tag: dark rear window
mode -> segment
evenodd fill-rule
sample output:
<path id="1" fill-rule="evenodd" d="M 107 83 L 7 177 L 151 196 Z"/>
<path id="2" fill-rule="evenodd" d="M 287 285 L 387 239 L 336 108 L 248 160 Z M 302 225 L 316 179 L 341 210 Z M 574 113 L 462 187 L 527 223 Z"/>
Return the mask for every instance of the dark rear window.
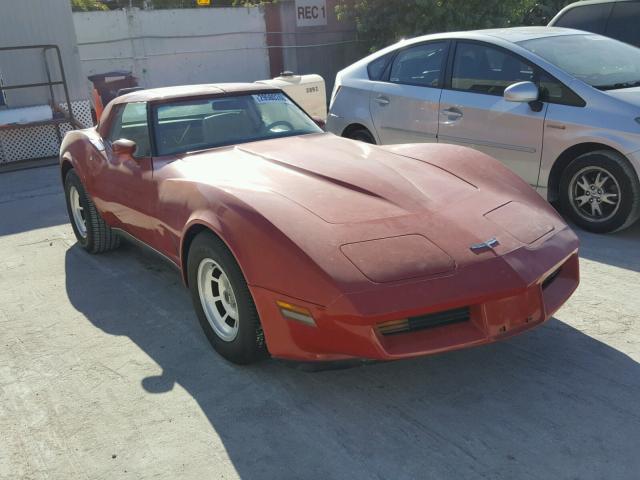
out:
<path id="1" fill-rule="evenodd" d="M 367 67 L 368 75 L 370 80 L 381 80 L 386 69 L 386 67 L 390 59 L 394 52 L 392 52 L 376 59 L 369 63 Z"/>
<path id="2" fill-rule="evenodd" d="M 555 22 L 553 26 L 577 29 L 597 33 L 603 34 L 613 3 L 603 3 L 599 4 L 586 5 L 574 7 L 568 10 Z"/>
<path id="3" fill-rule="evenodd" d="M 621 41 L 640 47 L 640 2 L 621 2 L 615 4 L 608 22 L 606 31 L 606 35 Z"/>
<path id="4" fill-rule="evenodd" d="M 440 41 L 416 45 L 401 50 L 394 59 L 390 71 L 389 79 L 391 82 L 410 85 L 441 88 L 440 81 L 442 68 L 447 52 L 447 42 Z"/>

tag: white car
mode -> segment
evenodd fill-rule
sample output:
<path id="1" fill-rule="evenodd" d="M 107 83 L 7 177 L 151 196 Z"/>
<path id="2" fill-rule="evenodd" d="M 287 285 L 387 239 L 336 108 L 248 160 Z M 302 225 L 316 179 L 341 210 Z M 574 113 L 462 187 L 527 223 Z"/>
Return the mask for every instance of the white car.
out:
<path id="1" fill-rule="evenodd" d="M 335 134 L 375 144 L 442 142 L 470 146 L 497 158 L 522 177 L 549 201 L 556 202 L 575 223 L 590 231 L 607 232 L 627 227 L 640 218 L 640 49 L 609 38 L 576 30 L 546 27 L 523 27 L 430 35 L 402 41 L 365 58 L 338 73 L 332 94 L 327 129 Z"/>

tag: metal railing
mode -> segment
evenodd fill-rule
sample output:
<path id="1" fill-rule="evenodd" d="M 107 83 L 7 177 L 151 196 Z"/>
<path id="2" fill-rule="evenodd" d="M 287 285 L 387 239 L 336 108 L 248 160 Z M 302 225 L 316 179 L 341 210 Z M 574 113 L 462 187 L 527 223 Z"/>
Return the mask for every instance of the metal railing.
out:
<path id="1" fill-rule="evenodd" d="M 51 105 L 55 113 L 63 114 L 63 118 L 56 118 L 54 113 L 53 119 L 35 122 L 19 124 L 0 125 L 0 129 L 23 128 L 32 126 L 49 125 L 55 125 L 58 138 L 61 142 L 61 134 L 58 126 L 63 123 L 69 123 L 75 128 L 83 128 L 74 116 L 60 50 L 58 46 L 54 44 L 41 44 L 39 45 L 28 45 L 8 47 L 0 47 L 0 52 L 30 50 L 41 49 L 47 78 L 47 82 L 40 82 L 20 84 L 2 85 L 0 88 L 4 91 L 20 89 L 48 87 L 49 91 Z M 54 90 L 54 86 L 62 86 L 67 107 L 67 112 L 59 111 L 54 110 L 57 105 Z M 47 53 L 52 50 L 55 52 L 57 63 L 61 78 L 58 80 L 52 80 Z"/>

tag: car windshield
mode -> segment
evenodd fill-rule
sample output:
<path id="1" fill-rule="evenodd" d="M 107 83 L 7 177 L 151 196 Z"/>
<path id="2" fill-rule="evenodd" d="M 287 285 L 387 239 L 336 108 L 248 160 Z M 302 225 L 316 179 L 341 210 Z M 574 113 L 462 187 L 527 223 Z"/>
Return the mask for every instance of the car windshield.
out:
<path id="1" fill-rule="evenodd" d="M 627 88 L 640 85 L 640 49 L 624 43 L 603 36 L 592 34 L 578 34 L 574 35 L 551 36 L 518 42 L 518 44 L 559 67 L 579 79 L 599 89 L 604 90 Z"/>
<path id="2" fill-rule="evenodd" d="M 165 103 L 156 106 L 153 111 L 153 118 L 156 147 L 158 155 L 169 155 L 228 145 L 295 135 L 323 132 L 310 117 L 298 107 L 282 92 L 256 92 L 256 93 L 227 96 L 216 96 Z"/>

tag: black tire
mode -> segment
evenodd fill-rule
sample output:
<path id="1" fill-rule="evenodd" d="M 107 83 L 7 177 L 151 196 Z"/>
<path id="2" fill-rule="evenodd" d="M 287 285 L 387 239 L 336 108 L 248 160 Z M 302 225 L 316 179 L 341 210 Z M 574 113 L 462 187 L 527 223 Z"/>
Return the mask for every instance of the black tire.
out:
<path id="1" fill-rule="evenodd" d="M 563 171 L 560 182 L 559 202 L 561 210 L 577 225 L 586 230 L 596 233 L 607 233 L 626 228 L 633 224 L 640 216 L 640 183 L 634 169 L 624 157 L 613 151 L 602 150 L 586 153 L 573 160 Z M 576 190 L 581 175 L 586 174 L 588 178 L 593 179 L 600 168 L 603 178 L 608 175 L 614 177 L 601 187 L 605 190 L 596 188 L 593 192 L 586 192 L 582 189 Z M 584 204 L 582 210 L 573 197 L 579 194 L 574 192 L 584 193 L 589 198 L 588 202 L 601 204 L 603 214 L 601 219 L 584 211 L 590 209 L 590 205 Z M 603 193 L 617 201 L 617 207 L 613 207 L 600 201 Z"/>
<path id="2" fill-rule="evenodd" d="M 375 140 L 370 132 L 365 128 L 356 128 L 347 131 L 344 135 L 344 137 L 370 144 L 376 144 Z"/>
<path id="3" fill-rule="evenodd" d="M 229 361 L 238 364 L 249 364 L 268 357 L 268 353 L 261 324 L 253 299 L 241 270 L 232 254 L 223 242 L 210 232 L 202 232 L 196 236 L 190 246 L 187 262 L 188 283 L 192 299 L 200 324 L 213 348 L 223 357 Z M 227 276 L 231 285 L 237 307 L 237 335 L 231 340 L 225 340 L 218 335 L 207 318 L 200 296 L 198 284 L 198 272 L 201 262 L 206 259 L 210 259 L 217 263 Z"/>
<path id="4" fill-rule="evenodd" d="M 120 238 L 104 221 L 97 210 L 95 205 L 85 190 L 78 176 L 72 168 L 66 175 L 64 184 L 67 209 L 71 224 L 78 242 L 86 251 L 93 254 L 106 252 L 117 248 L 120 244 Z M 79 201 L 83 211 L 83 216 L 87 234 L 83 235 L 76 224 L 72 210 L 70 195 L 72 188 L 75 188 L 79 195 Z"/>

